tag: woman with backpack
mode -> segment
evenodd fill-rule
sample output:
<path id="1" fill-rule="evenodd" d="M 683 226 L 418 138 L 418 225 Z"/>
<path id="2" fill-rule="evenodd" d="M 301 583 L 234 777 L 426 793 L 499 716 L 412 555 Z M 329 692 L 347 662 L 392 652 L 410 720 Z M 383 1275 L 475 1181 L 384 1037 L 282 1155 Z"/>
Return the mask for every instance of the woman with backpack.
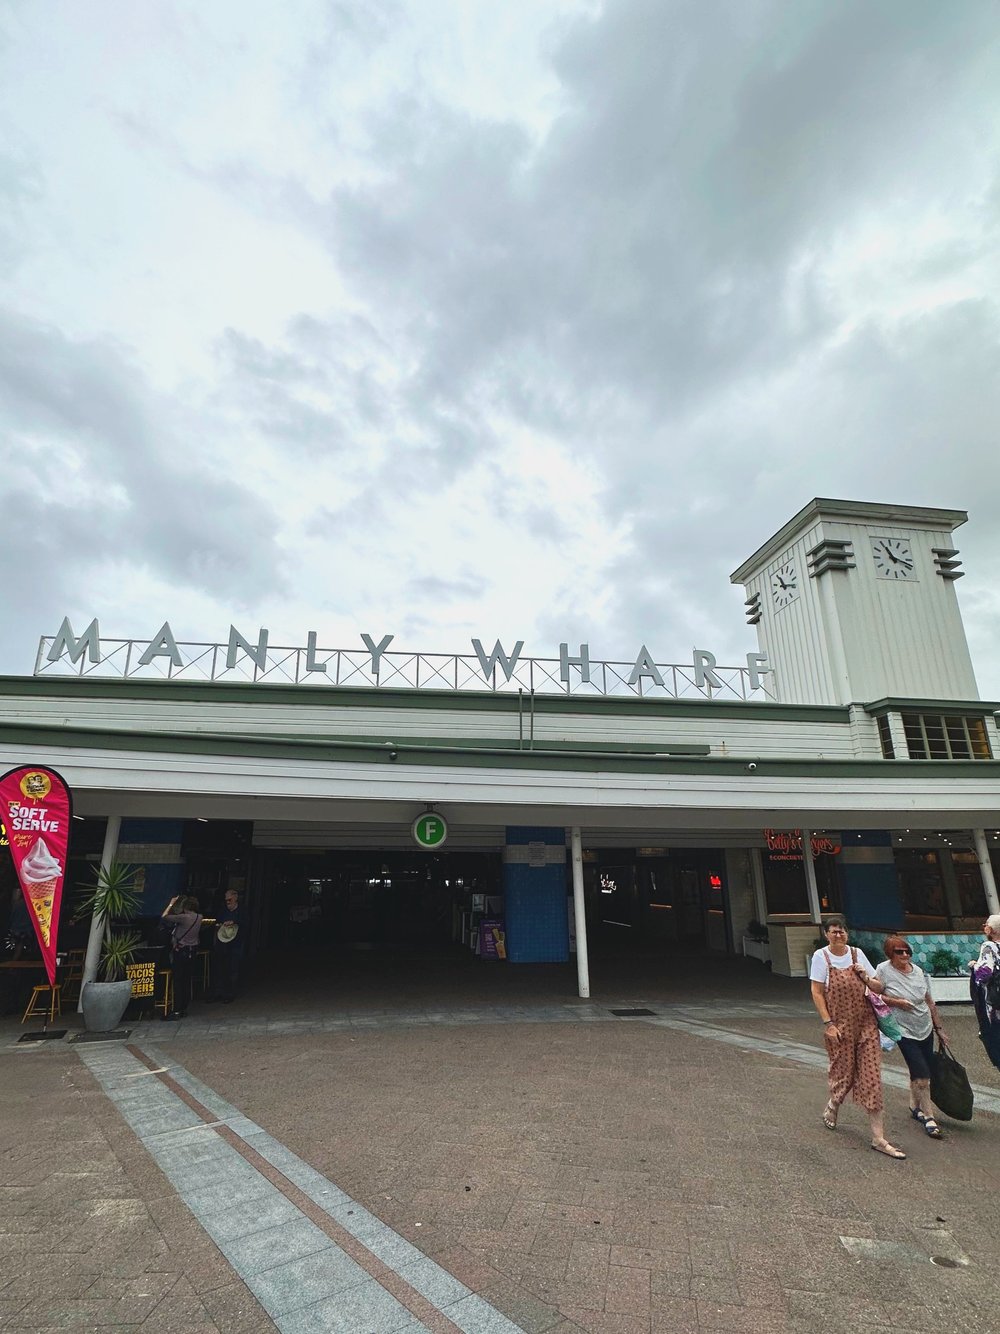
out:
<path id="1" fill-rule="evenodd" d="M 1000 914 L 993 914 L 986 919 L 983 925 L 984 940 L 977 960 L 971 962 L 970 991 L 979 1026 L 981 1040 L 990 1059 L 996 1068 L 1000 1070 Z"/>

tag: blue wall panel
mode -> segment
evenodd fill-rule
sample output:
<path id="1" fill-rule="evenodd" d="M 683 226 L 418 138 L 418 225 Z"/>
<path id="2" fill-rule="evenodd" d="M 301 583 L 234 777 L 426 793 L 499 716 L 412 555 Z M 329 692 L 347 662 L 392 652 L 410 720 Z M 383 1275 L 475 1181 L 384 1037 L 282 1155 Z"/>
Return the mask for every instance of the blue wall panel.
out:
<path id="1" fill-rule="evenodd" d="M 505 860 L 503 868 L 507 957 L 511 963 L 567 962 L 569 955 L 565 858 L 564 850 L 559 860 L 540 866 L 532 866 L 521 860 Z M 565 831 L 559 827 L 508 827 L 506 841 L 509 849 L 519 849 L 530 843 L 542 843 L 565 850 Z"/>

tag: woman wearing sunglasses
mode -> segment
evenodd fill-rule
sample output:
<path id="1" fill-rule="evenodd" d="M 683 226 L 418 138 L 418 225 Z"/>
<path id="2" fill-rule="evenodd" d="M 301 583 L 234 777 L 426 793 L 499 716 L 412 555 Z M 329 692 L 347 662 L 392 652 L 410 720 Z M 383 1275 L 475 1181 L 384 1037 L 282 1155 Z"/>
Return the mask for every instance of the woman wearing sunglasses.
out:
<path id="1" fill-rule="evenodd" d="M 910 1073 L 910 1113 L 912 1118 L 920 1123 L 928 1136 L 937 1139 L 943 1135 L 934 1117 L 929 1090 L 935 1032 L 944 1042 L 948 1040 L 941 1026 L 939 1015 L 931 995 L 927 977 L 921 968 L 912 962 L 912 951 L 908 941 L 900 935 L 890 935 L 883 941 L 886 960 L 877 966 L 876 975 L 884 985 L 883 998 L 894 1011 L 894 1016 L 903 1034 L 898 1044 Z"/>

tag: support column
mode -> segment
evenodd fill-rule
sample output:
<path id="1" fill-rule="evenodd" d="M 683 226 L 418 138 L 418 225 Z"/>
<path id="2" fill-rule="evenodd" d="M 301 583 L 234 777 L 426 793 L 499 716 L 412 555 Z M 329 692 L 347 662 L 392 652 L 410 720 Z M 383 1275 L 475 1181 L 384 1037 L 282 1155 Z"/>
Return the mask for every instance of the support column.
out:
<path id="1" fill-rule="evenodd" d="M 757 921 L 764 925 L 767 920 L 768 912 L 761 852 L 759 848 L 753 847 L 748 850 L 748 860 Z"/>
<path id="2" fill-rule="evenodd" d="M 973 830 L 975 844 L 975 848 L 981 872 L 989 915 L 1000 913 L 1000 899 L 984 829 L 979 829 Z"/>
<path id="3" fill-rule="evenodd" d="M 821 924 L 821 913 L 811 840 L 811 830 L 803 828 L 801 832 L 803 863 L 811 920 L 816 925 Z"/>
<path id="4" fill-rule="evenodd" d="M 84 987 L 96 978 L 106 925 L 104 916 L 96 914 L 92 917 L 77 1010 L 82 1013 L 82 1000 Z M 101 858 L 101 868 L 106 869 L 114 862 L 117 852 L 121 821 L 121 817 L 117 815 L 108 817 L 104 843 Z"/>
<path id="5" fill-rule="evenodd" d="M 584 886 L 581 831 L 579 827 L 571 827 L 571 852 L 578 983 L 578 995 L 582 998 L 589 998 L 590 994 L 588 945 L 584 893 Z"/>

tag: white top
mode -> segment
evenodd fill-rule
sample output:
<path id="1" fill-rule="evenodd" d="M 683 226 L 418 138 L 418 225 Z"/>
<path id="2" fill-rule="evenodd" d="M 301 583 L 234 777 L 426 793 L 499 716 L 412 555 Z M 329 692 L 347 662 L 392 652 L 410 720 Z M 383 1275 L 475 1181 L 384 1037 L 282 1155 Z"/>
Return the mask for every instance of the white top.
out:
<path id="1" fill-rule="evenodd" d="M 829 947 L 824 947 L 815 951 L 811 960 L 809 975 L 810 980 L 819 982 L 825 985 L 828 981 L 829 971 L 825 955 Z M 838 969 L 852 968 L 855 961 L 852 957 L 852 949 L 850 946 L 844 956 L 838 956 L 829 950 L 830 958 L 834 967 Z M 858 964 L 862 965 L 870 975 L 874 975 L 874 967 L 860 948 L 854 947 Z"/>
<path id="2" fill-rule="evenodd" d="M 923 1040 L 931 1034 L 933 1024 L 926 998 L 929 987 L 927 976 L 919 966 L 913 965 L 908 972 L 900 971 L 888 960 L 878 964 L 876 975 L 885 985 L 887 996 L 908 1000 L 914 1005 L 913 1011 L 891 1007 L 891 1013 L 904 1036 L 916 1040 Z"/>

